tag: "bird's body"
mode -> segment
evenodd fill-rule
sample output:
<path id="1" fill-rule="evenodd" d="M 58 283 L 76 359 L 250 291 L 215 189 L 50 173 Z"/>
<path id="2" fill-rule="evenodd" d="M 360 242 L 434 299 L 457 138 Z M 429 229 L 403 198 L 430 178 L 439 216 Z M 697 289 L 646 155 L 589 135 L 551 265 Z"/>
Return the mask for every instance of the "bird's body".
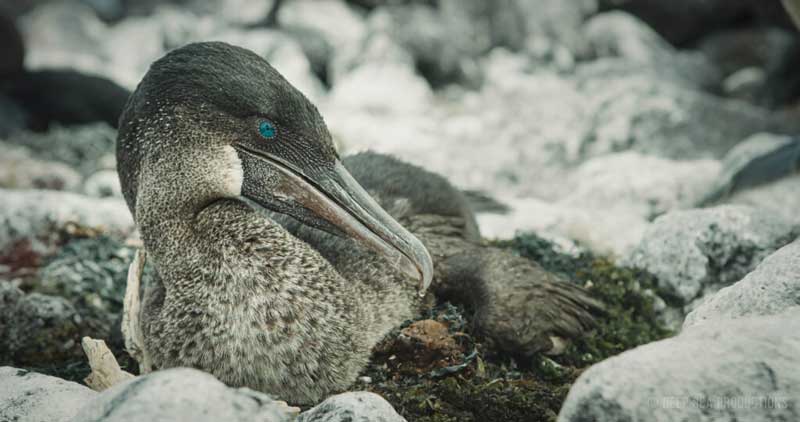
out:
<path id="1" fill-rule="evenodd" d="M 312 403 L 351 384 L 369 359 L 371 348 L 392 328 L 415 315 L 421 301 L 420 293 L 434 277 L 434 292 L 462 300 L 476 309 L 481 327 L 496 337 L 501 345 L 524 353 L 549 349 L 549 335 L 575 335 L 591 325 L 590 310 L 600 306 L 579 289 L 560 282 L 526 260 L 480 244 L 477 227 L 462 195 L 441 177 L 380 154 L 362 154 L 340 162 L 318 110 L 254 53 L 222 43 L 199 43 L 180 48 L 154 63 L 127 105 L 120 122 L 118 166 L 126 201 L 131 209 L 157 276 L 145 293 L 141 318 L 146 358 L 157 368 L 191 366 L 210 372 L 230 385 L 252 387 L 294 403 Z M 403 221 L 417 237 L 396 222 Z M 435 271 L 426 245 L 436 260 Z"/>

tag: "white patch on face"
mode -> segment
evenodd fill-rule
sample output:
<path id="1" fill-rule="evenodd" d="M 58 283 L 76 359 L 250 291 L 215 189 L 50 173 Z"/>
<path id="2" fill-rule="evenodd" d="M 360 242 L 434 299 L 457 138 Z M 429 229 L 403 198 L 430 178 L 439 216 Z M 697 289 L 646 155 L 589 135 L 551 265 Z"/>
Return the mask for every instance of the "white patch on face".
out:
<path id="1" fill-rule="evenodd" d="M 226 164 L 224 168 L 226 169 L 223 175 L 223 182 L 225 191 L 229 196 L 234 197 L 240 196 L 243 182 L 243 170 L 241 161 L 235 149 L 231 146 L 226 146 L 224 149 L 224 155 L 223 160 Z"/>

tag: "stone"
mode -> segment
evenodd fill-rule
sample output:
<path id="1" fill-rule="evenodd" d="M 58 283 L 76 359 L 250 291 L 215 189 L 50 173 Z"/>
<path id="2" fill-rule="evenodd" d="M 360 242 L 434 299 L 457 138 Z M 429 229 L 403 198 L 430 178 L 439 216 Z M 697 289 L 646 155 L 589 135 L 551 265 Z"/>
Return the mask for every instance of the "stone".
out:
<path id="1" fill-rule="evenodd" d="M 245 388 L 229 388 L 208 373 L 183 367 L 154 372 L 117 385 L 96 396 L 74 416 L 72 422 L 111 422 L 137 420 L 144 420 L 156 422 L 186 421 L 199 422 L 214 422 L 221 421 L 240 422 L 263 421 L 286 422 L 291 421 L 295 412 L 284 403 L 276 401 L 264 394 Z"/>
<path id="2" fill-rule="evenodd" d="M 284 33 L 278 31 L 265 29 L 255 29 L 245 30 L 233 28 L 229 28 L 206 36 L 201 40 L 208 41 L 221 41 L 251 50 L 263 57 L 291 83 L 314 102 L 319 101 L 325 91 L 322 84 L 312 71 L 311 64 L 298 43 Z"/>
<path id="3" fill-rule="evenodd" d="M 347 392 L 330 397 L 315 407 L 300 414 L 296 422 L 364 422 L 371 421 L 394 422 L 403 422 L 407 420 L 399 415 L 386 400 L 376 394 L 368 392 Z"/>
<path id="4" fill-rule="evenodd" d="M 741 16 L 748 16 L 753 22 L 753 26 L 764 26 L 780 24 L 784 26 L 789 26 L 789 19 L 779 2 L 765 3 L 759 0 L 680 0 L 672 2 L 664 2 L 660 0 L 600 0 L 600 9 L 620 9 L 637 16 L 672 43 L 681 46 L 689 45 L 706 35 L 720 29 L 741 26 Z"/>
<path id="5" fill-rule="evenodd" d="M 337 52 L 353 48 L 361 41 L 366 34 L 366 28 L 363 16 L 342 0 L 295 0 L 284 3 L 280 11 L 279 20 L 282 26 L 313 29 L 323 35 L 329 45 Z"/>
<path id="6" fill-rule="evenodd" d="M 635 63 L 648 65 L 659 71 L 667 74 L 676 81 L 687 81 L 700 88 L 716 88 L 722 80 L 722 74 L 702 53 L 689 50 L 677 50 L 646 24 L 634 16 L 620 11 L 612 11 L 593 16 L 584 24 L 583 31 L 595 54 L 599 57 L 616 57 Z"/>
<path id="7" fill-rule="evenodd" d="M 121 187 L 118 174 L 115 170 L 100 170 L 87 178 L 83 185 L 83 192 L 87 195 L 98 198 L 113 197 L 121 198 L 122 196 Z"/>
<path id="8" fill-rule="evenodd" d="M 82 320 L 91 325 L 92 331 L 83 333 L 99 338 L 112 339 L 119 334 L 119 321 L 121 317 L 125 292 L 128 267 L 133 260 L 134 248 L 124 245 L 118 240 L 103 235 L 95 237 L 71 239 L 39 270 L 36 284 L 33 289 L 37 292 L 54 295 L 65 298 L 76 309 Z"/>
<path id="9" fill-rule="evenodd" d="M 688 304 L 694 300 L 740 279 L 756 267 L 765 257 L 794 239 L 798 232 L 796 226 L 767 211 L 751 207 L 726 205 L 721 207 L 670 212 L 656 219 L 644 234 L 641 242 L 625 260 L 628 265 L 647 270 L 657 277 L 659 286 Z"/>
<path id="10" fill-rule="evenodd" d="M 78 344 L 81 320 L 75 308 L 64 298 L 36 293 L 26 294 L 9 282 L 0 282 L 0 348 L 0 360 L 21 365 L 46 365 L 59 360 L 80 358 L 81 354 Z"/>
<path id="11" fill-rule="evenodd" d="M 658 74 L 620 72 L 614 69 L 598 69 L 594 68 L 578 69 L 576 77 L 576 82 L 585 98 L 585 107 L 589 109 L 587 136 L 582 146 L 587 155 L 601 154 L 626 149 L 633 149 L 642 153 L 680 160 L 707 158 L 720 159 L 736 145 L 749 136 L 759 132 L 794 133 L 796 122 L 762 108 L 741 101 L 724 99 L 664 80 L 659 79 Z"/>
<path id="12" fill-rule="evenodd" d="M 472 41 L 467 32 L 473 28 L 430 5 L 420 4 L 381 7 L 372 11 L 367 20 L 369 36 L 374 36 L 383 33 L 390 37 L 411 55 L 418 70 L 433 86 L 443 86 L 449 83 L 458 83 L 476 87 L 480 85 L 482 75 L 478 61 L 481 51 Z"/>
<path id="13" fill-rule="evenodd" d="M 701 204 L 706 204 L 724 200 L 736 193 L 751 188 L 763 186 L 792 174 L 800 164 L 800 140 L 787 136 L 764 133 L 759 133 L 747 138 L 728 152 L 722 162 L 723 170 L 717 179 L 712 190 L 702 199 Z"/>
<path id="14" fill-rule="evenodd" d="M 72 418 L 84 404 L 93 398 L 97 394 L 85 386 L 57 378 L 7 366 L 0 367 L 0 420 L 20 422 L 66 422 Z"/>
<path id="15" fill-rule="evenodd" d="M 559 422 L 582 421 L 625 421 L 644 420 L 657 422 L 678 421 L 754 421 L 795 420 L 800 418 L 800 368 L 796 363 L 796 357 L 800 352 L 800 311 L 796 310 L 773 316 L 745 317 L 740 319 L 693 326 L 678 336 L 637 347 L 590 367 L 574 383 L 558 416 Z"/>
<path id="16" fill-rule="evenodd" d="M 115 155 L 117 131 L 105 123 L 94 123 L 90 124 L 62 127 L 57 126 L 44 133 L 30 132 L 18 132 L 4 140 L 6 144 L 21 146 L 28 150 L 30 157 L 40 160 L 64 163 L 80 173 L 83 177 L 87 177 L 102 169 L 113 169 L 115 161 L 112 157 L 110 164 L 108 158 Z"/>
<path id="17" fill-rule="evenodd" d="M 0 141 L 0 188 L 21 189 L 43 189 L 76 191 L 82 180 L 81 175 L 69 166 L 63 163 L 41 160 L 32 157 L 32 153 L 28 148 Z"/>
<path id="18" fill-rule="evenodd" d="M 671 210 L 692 208 L 710 188 L 711 181 L 717 178 L 721 168 L 719 161 L 706 159 L 681 161 L 667 159 L 646 155 L 633 151 L 626 151 L 591 158 L 578 166 L 570 177 L 574 180 L 573 187 L 567 195 L 558 203 L 588 209 L 601 209 L 616 206 L 628 206 L 649 221 Z"/>
<path id="19" fill-rule="evenodd" d="M 708 324 L 743 317 L 781 314 L 800 307 L 800 240 L 796 240 L 767 257 L 751 272 L 741 280 L 730 286 L 726 287 L 707 299 L 687 316 L 683 326 L 684 330 L 700 324 Z"/>
<path id="20" fill-rule="evenodd" d="M 107 198 L 99 199 L 66 192 L 31 190 L 12 190 L 0 189 L 0 256 L 10 253 L 15 249 L 22 248 L 30 252 L 45 255 L 54 247 L 53 236 L 57 236 L 57 231 L 72 225 L 94 228 L 107 233 L 114 233 L 124 236 L 135 230 L 132 217 L 124 201 L 120 198 Z"/>
<path id="21" fill-rule="evenodd" d="M 728 203 L 754 207 L 766 210 L 796 225 L 800 225 L 800 213 L 795 212 L 800 208 L 800 175 L 795 175 L 782 178 L 770 183 L 736 193 L 726 201 Z"/>

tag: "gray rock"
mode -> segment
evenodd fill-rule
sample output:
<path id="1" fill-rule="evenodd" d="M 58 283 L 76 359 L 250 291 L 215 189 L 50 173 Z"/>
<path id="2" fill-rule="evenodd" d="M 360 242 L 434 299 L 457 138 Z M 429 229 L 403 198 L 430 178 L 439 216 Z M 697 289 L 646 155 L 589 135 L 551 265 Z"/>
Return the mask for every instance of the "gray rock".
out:
<path id="1" fill-rule="evenodd" d="M 83 185 L 83 192 L 89 196 L 101 198 L 108 197 L 122 197 L 121 188 L 118 173 L 114 170 L 102 170 L 93 174 L 86 179 Z"/>
<path id="2" fill-rule="evenodd" d="M 80 174 L 64 163 L 41 160 L 32 157 L 32 153 L 28 148 L 0 141 L 0 187 L 16 189 L 45 189 L 74 191 L 80 185 L 82 178 Z"/>
<path id="3" fill-rule="evenodd" d="M 764 209 L 779 216 L 787 221 L 789 221 L 796 225 L 800 225 L 800 215 L 797 211 L 800 207 L 800 175 L 793 175 L 795 176 L 786 177 L 771 183 L 763 185 L 736 193 L 726 201 L 729 203 L 750 206 Z"/>
<path id="4" fill-rule="evenodd" d="M 484 40 L 488 39 L 488 47 L 501 46 L 516 51 L 525 51 L 535 47 L 538 41 L 545 38 L 549 44 L 563 47 L 571 55 L 577 57 L 585 56 L 589 52 L 588 44 L 579 29 L 586 18 L 597 10 L 597 0 L 585 0 L 566 2 L 555 0 L 542 0 L 534 2 L 523 0 L 505 0 L 488 2 L 476 0 L 466 2 L 457 0 L 440 0 L 439 6 L 444 14 L 462 19 L 464 27 L 471 27 L 475 34 L 472 38 L 480 49 L 487 44 Z"/>
<path id="5" fill-rule="evenodd" d="M 405 418 L 399 415 L 386 400 L 376 394 L 368 392 L 348 392 L 330 397 L 315 407 L 303 413 L 297 418 L 297 422 L 368 422 L 372 421 L 391 422 L 406 422 Z"/>
<path id="6" fill-rule="evenodd" d="M 583 148 L 589 155 L 632 148 L 640 152 L 668 158 L 686 160 L 705 158 L 720 159 L 736 145 L 749 136 L 760 132 L 791 133 L 797 129 L 797 122 L 756 106 L 738 100 L 727 100 L 673 83 L 663 79 L 660 72 L 621 72 L 614 66 L 603 68 L 602 63 L 580 68 L 576 73 L 576 82 L 586 99 L 586 106 L 591 112 L 587 121 L 589 126 Z"/>
<path id="7" fill-rule="evenodd" d="M 46 255 L 50 253 L 58 230 L 72 224 L 84 227 L 96 228 L 103 232 L 125 235 L 133 231 L 134 227 L 131 215 L 123 200 L 118 198 L 98 199 L 66 192 L 31 190 L 10 190 L 0 189 L 0 257 L 17 249 L 17 254 L 21 253 L 20 248 L 38 255 Z"/>
<path id="8" fill-rule="evenodd" d="M 441 10 L 429 5 L 419 4 L 410 5 L 381 7 L 371 11 L 368 19 L 369 37 L 384 32 L 412 55 L 418 68 L 433 86 L 440 86 L 454 82 L 478 87 L 482 79 L 478 59 L 481 50 L 464 31 L 472 28 L 461 25 L 461 21 L 450 17 Z"/>
<path id="9" fill-rule="evenodd" d="M 80 356 L 80 348 L 78 344 L 80 336 L 80 317 L 74 307 L 64 298 L 35 293 L 26 294 L 9 282 L 0 282 L 0 335 L 0 361 L 11 362 L 21 365 L 46 365 L 56 361 Z"/>
<path id="10" fill-rule="evenodd" d="M 76 170 L 85 177 L 95 173 L 99 170 L 108 168 L 107 157 L 115 153 L 117 131 L 104 123 L 91 124 L 67 127 L 55 127 L 45 133 L 27 132 L 20 132 L 6 139 L 6 143 L 25 147 L 32 158 L 63 163 Z"/>
<path id="11" fill-rule="evenodd" d="M 677 45 L 688 45 L 709 33 L 722 28 L 742 26 L 741 20 L 744 15 L 755 21 L 753 26 L 781 23 L 788 25 L 788 17 L 779 2 L 765 2 L 758 0 L 681 0 L 666 2 L 659 0 L 599 0 L 602 9 L 619 8 L 640 17 L 670 42 Z"/>
<path id="12" fill-rule="evenodd" d="M 82 408 L 71 421 L 76 422 L 124 422 L 136 420 L 159 422 L 217 422 L 221 421 L 240 422 L 265 421 L 283 422 L 292 420 L 291 414 L 285 404 L 280 404 L 266 395 L 244 388 L 234 389 L 226 386 L 211 375 L 194 369 L 176 368 L 156 372 L 135 378 L 104 391 Z"/>
<path id="13" fill-rule="evenodd" d="M 562 422 L 597 421 L 647 421 L 662 422 L 695 421 L 714 421 L 718 422 L 796 420 L 800 417 L 800 369 L 795 358 L 800 354 L 800 311 L 791 311 L 778 316 L 752 317 L 695 326 L 676 337 L 638 347 L 594 365 L 582 374 L 572 387 L 557 419 Z"/>
<path id="14" fill-rule="evenodd" d="M 775 215 L 763 210 L 742 206 L 722 206 L 713 208 L 671 212 L 656 219 L 643 236 L 643 240 L 626 259 L 629 265 L 648 270 L 658 278 L 660 286 L 688 303 L 706 293 L 735 282 L 754 269 L 763 258 L 794 239 L 797 234 L 797 227 Z"/>
<path id="15" fill-rule="evenodd" d="M 620 11 L 597 14 L 586 22 L 583 30 L 596 55 L 600 57 L 616 57 L 638 64 L 645 64 L 675 81 L 687 81 L 700 88 L 713 88 L 718 86 L 722 79 L 722 74 L 702 53 L 686 50 L 678 51 L 646 24 L 634 16 Z"/>
<path id="16" fill-rule="evenodd" d="M 135 252 L 135 248 L 123 245 L 120 241 L 107 236 L 100 236 L 93 238 L 73 239 L 60 248 L 57 254 L 53 257 L 39 270 L 38 279 L 34 287 L 34 291 L 66 298 L 75 308 L 84 324 L 93 327 L 87 334 L 93 337 L 109 340 L 119 333 L 118 323 L 121 318 L 122 303 L 125 293 L 128 267 L 132 260 Z M 149 276 L 149 270 L 144 276 Z"/>
<path id="17" fill-rule="evenodd" d="M 82 385 L 52 377 L 6 366 L 0 368 L 0 420 L 4 421 L 25 422 L 65 422 L 71 419 L 84 404 L 94 397 L 97 393 Z"/>
<path id="18" fill-rule="evenodd" d="M 800 200 L 796 194 L 800 189 L 796 182 L 797 176 L 792 176 L 800 162 L 800 140 L 786 136 L 763 133 L 751 136 L 729 152 L 723 160 L 723 171 L 715 183 L 713 188 L 700 203 L 705 204 L 721 202 L 748 204 L 773 211 L 796 223 L 800 223 L 800 215 L 793 210 Z"/>
<path id="19" fill-rule="evenodd" d="M 721 290 L 706 300 L 687 316 L 683 325 L 684 329 L 700 324 L 754 315 L 772 315 L 786 312 L 790 309 L 800 307 L 800 239 L 780 249 L 763 260 L 755 270 L 736 283 Z"/>

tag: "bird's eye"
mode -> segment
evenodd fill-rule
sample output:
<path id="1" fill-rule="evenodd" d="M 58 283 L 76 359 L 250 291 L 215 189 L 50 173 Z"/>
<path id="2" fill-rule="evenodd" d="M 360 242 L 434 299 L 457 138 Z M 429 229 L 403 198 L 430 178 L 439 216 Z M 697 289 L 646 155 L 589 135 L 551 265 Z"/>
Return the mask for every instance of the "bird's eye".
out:
<path id="1" fill-rule="evenodd" d="M 275 126 L 271 123 L 267 121 L 261 121 L 258 128 L 259 132 L 261 136 L 267 139 L 273 139 L 276 135 L 276 130 Z"/>

